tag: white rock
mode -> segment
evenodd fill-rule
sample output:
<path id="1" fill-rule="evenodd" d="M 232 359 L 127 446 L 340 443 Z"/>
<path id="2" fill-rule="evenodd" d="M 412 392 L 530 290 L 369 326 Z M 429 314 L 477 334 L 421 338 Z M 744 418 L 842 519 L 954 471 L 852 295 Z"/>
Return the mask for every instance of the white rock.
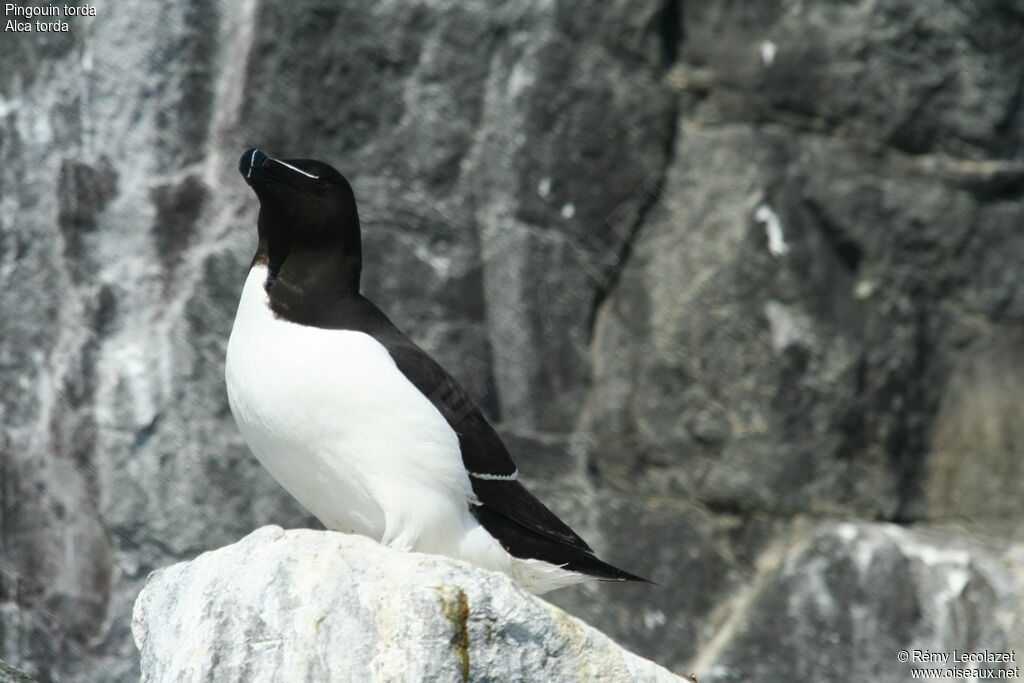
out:
<path id="1" fill-rule="evenodd" d="M 442 557 L 393 551 L 362 537 L 324 531 L 290 530 L 268 525 L 236 543 L 153 573 L 135 604 L 132 631 L 142 655 L 142 681 L 319 681 L 522 680 L 679 681 L 672 673 L 625 650 L 603 634 L 521 589 L 505 576 Z"/>

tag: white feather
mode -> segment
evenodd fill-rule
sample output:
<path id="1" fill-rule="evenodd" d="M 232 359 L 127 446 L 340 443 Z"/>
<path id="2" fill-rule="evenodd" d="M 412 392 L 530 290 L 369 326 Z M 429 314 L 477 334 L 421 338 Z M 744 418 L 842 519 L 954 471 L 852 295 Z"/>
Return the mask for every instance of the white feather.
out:
<path id="1" fill-rule="evenodd" d="M 538 593 L 587 579 L 542 561 L 513 559 L 468 511 L 473 492 L 460 453 L 458 437 L 432 403 L 400 372 L 387 350 L 370 335 L 355 331 L 322 329 L 290 323 L 273 315 L 265 289 L 266 266 L 254 265 L 246 281 L 228 345 L 226 375 L 229 403 L 240 431 L 253 453 L 278 482 L 329 529 L 362 534 L 395 548 L 452 556 L 491 570 L 509 573 L 527 588 Z"/>

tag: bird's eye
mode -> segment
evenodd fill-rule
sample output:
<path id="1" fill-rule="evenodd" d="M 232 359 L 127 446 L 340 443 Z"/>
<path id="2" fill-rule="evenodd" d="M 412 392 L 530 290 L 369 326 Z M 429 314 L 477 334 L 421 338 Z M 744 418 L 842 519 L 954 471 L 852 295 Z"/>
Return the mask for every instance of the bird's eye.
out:
<path id="1" fill-rule="evenodd" d="M 316 181 L 316 187 L 321 190 L 328 188 L 328 183 L 326 179 L 321 178 Z"/>

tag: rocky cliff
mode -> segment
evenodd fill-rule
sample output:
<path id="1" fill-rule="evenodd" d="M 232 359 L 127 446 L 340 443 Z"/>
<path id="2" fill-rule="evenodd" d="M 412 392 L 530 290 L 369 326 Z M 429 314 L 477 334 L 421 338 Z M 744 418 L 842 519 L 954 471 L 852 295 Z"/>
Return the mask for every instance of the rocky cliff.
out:
<path id="1" fill-rule="evenodd" d="M 970 647 L 1024 646 L 1016 618 L 982 630 L 993 606 L 1017 607 L 1024 445 L 1024 6 L 1019 2 L 686 2 L 320 2 L 100 0 L 96 17 L 70 18 L 68 33 L 6 34 L 0 46 L 0 407 L 0 657 L 45 680 L 135 681 L 140 668 L 128 625 L 132 604 L 149 571 L 233 542 L 262 524 L 314 525 L 246 453 L 228 414 L 222 381 L 224 347 L 254 237 L 255 204 L 233 169 L 240 150 L 256 144 L 277 155 L 327 158 L 353 181 L 363 219 L 366 293 L 468 385 L 500 427 L 528 483 L 609 560 L 656 580 L 661 586 L 601 586 L 553 594 L 552 600 L 641 654 L 677 671 L 728 672 L 737 680 L 778 680 L 777 671 L 869 671 L 907 677 L 893 655 L 913 642 Z M 935 593 L 927 569 L 942 556 L 954 577 Z M 957 627 L 936 632 L 931 618 L 955 604 Z M 777 646 L 781 623 L 786 629 L 785 658 L 755 658 Z M 896 524 L 860 533 L 862 519 Z M 882 600 L 882 585 L 913 604 Z M 860 647 L 836 650 L 852 631 Z"/>

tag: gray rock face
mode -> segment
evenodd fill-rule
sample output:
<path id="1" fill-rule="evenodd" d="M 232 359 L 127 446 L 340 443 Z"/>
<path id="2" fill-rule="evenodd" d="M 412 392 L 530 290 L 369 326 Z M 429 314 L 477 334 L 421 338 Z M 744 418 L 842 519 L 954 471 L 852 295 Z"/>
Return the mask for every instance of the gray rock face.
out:
<path id="1" fill-rule="evenodd" d="M 26 674 L 8 665 L 4 662 L 0 660 L 0 683 L 34 683 L 34 680 Z"/>
<path id="2" fill-rule="evenodd" d="M 269 526 L 256 531 L 236 543 L 152 574 L 135 605 L 132 629 L 142 655 L 142 681 L 217 681 L 300 680 L 318 681 L 537 680 L 682 681 L 653 663 L 625 651 L 598 631 L 528 593 L 506 577 L 445 558 L 393 551 L 365 538 L 326 531 L 292 530 Z"/>
<path id="3" fill-rule="evenodd" d="M 894 525 L 842 523 L 818 529 L 782 553 L 765 553 L 766 563 L 778 563 L 743 596 L 743 618 L 727 623 L 702 653 L 697 666 L 701 683 L 756 680 L 851 681 L 901 682 L 912 679 L 911 669 L 934 666 L 911 658 L 910 652 L 959 654 L 1014 653 L 1017 660 L 1024 637 L 1021 609 L 1024 605 L 1024 546 L 964 538 L 943 531 L 909 531 Z M 969 660 L 939 668 L 958 669 L 996 669 L 995 673 L 975 678 L 1019 678 L 1020 662 L 973 663 Z M 899 659 L 899 650 L 907 651 L 907 663 Z"/>
<path id="4" fill-rule="evenodd" d="M 745 644 L 773 641 L 774 627 L 739 596 L 773 578 L 764 559 L 835 520 L 884 520 L 973 537 L 1021 538 L 1024 357 L 1024 8 L 1020 2 L 683 3 L 676 0 L 452 3 L 219 0 L 160 3 L 102 0 L 95 18 L 70 18 L 69 33 L 12 34 L 0 42 L 0 499 L 0 657 L 40 679 L 130 681 L 139 675 L 128 615 L 147 572 L 227 544 L 264 524 L 316 525 L 247 455 L 228 414 L 222 379 L 224 345 L 253 244 L 256 203 L 233 169 L 241 149 L 257 144 L 278 155 L 328 158 L 352 179 L 364 223 L 365 292 L 477 395 L 506 437 L 528 484 L 610 561 L 657 581 L 659 586 L 596 586 L 554 593 L 550 599 L 640 653 L 680 672 L 704 663 L 738 622 L 752 624 Z M 874 625 L 881 607 L 842 582 L 829 599 L 861 605 L 857 619 Z M 891 574 L 926 610 L 934 603 L 913 571 Z M 731 653 L 727 670 L 750 680 L 767 671 Z M 993 595 L 1011 599 L 1017 588 L 1005 572 L 987 578 Z M 792 666 L 829 666 L 794 640 Z M 864 667 L 894 667 L 889 652 L 864 652 Z M 794 581 L 772 585 L 807 615 Z M 832 533 L 836 559 L 861 543 Z M 981 620 L 980 603 L 966 602 L 964 611 Z"/>

